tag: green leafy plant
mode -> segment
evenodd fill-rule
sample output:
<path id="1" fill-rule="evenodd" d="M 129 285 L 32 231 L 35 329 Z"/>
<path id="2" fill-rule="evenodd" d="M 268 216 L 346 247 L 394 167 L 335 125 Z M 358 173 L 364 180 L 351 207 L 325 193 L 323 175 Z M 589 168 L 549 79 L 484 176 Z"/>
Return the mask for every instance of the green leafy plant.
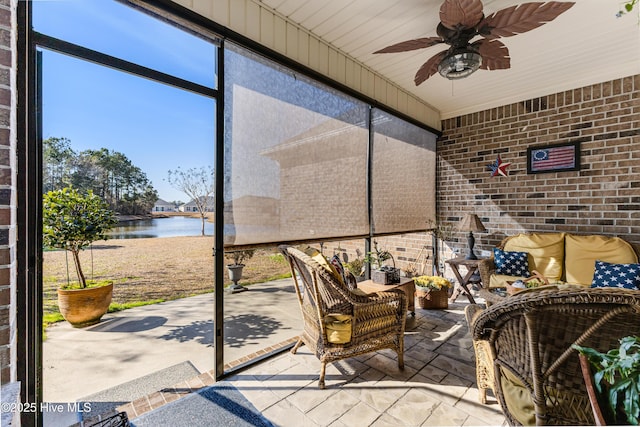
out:
<path id="1" fill-rule="evenodd" d="M 574 345 L 572 347 L 587 357 L 594 370 L 593 378 L 596 389 L 608 404 L 608 409 L 612 417 L 612 424 L 619 424 L 627 422 L 633 425 L 638 425 L 640 418 L 640 336 L 629 336 L 621 339 L 619 348 L 609 350 L 606 354 L 591 348 Z"/>
<path id="2" fill-rule="evenodd" d="M 364 263 L 363 259 L 359 258 L 357 258 L 345 263 L 344 266 L 356 277 L 360 277 L 363 273 Z"/>
<path id="3" fill-rule="evenodd" d="M 225 253 L 225 258 L 233 264 L 229 265 L 244 265 L 245 261 L 253 257 L 255 253 L 255 249 L 249 249 L 245 250 L 241 250 L 233 251 Z"/>
<path id="4" fill-rule="evenodd" d="M 374 240 L 374 251 L 369 251 L 364 258 L 364 262 L 371 264 L 374 268 L 378 269 L 382 269 L 386 260 L 393 259 L 392 255 L 389 251 L 378 248 L 378 242 Z"/>
<path id="5" fill-rule="evenodd" d="M 79 282 L 81 288 L 87 288 L 87 281 L 82 270 L 79 253 L 95 241 L 108 239 L 106 232 L 112 228 L 117 222 L 115 215 L 104 200 L 90 191 L 85 194 L 81 194 L 75 189 L 68 187 L 58 190 L 50 191 L 43 195 L 43 244 L 49 247 L 67 250 L 72 254 Z"/>
<path id="6" fill-rule="evenodd" d="M 624 10 L 620 10 L 616 15 L 617 17 L 621 17 L 622 15 L 626 13 L 630 13 L 633 9 L 635 5 L 637 5 L 640 0 L 634 0 L 624 3 Z"/>

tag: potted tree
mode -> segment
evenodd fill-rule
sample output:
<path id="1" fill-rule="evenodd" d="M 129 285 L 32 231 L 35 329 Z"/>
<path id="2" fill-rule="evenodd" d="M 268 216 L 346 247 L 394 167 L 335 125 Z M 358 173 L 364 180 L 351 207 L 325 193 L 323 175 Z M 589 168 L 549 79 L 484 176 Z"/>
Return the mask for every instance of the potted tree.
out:
<path id="1" fill-rule="evenodd" d="M 245 250 L 232 251 L 228 253 L 225 253 L 225 257 L 232 263 L 227 265 L 230 280 L 234 283 L 229 288 L 232 293 L 242 292 L 248 289 L 243 286 L 238 284 L 242 277 L 243 269 L 245 266 L 244 262 L 254 256 L 255 250 L 249 249 Z"/>
<path id="2" fill-rule="evenodd" d="M 595 349 L 576 345 L 571 346 L 579 352 L 583 376 L 586 384 L 589 398 L 597 425 L 638 425 L 640 421 L 640 403 L 638 399 L 640 392 L 640 336 L 628 336 L 621 339 L 619 348 L 614 348 L 605 353 L 601 353 Z"/>
<path id="3" fill-rule="evenodd" d="M 64 188 L 59 190 L 50 191 L 43 196 L 43 242 L 47 247 L 62 249 L 71 252 L 78 280 L 78 282 L 69 282 L 58 290 L 58 303 L 61 314 L 73 327 L 85 327 L 99 322 L 101 318 L 107 311 L 112 297 L 113 283 L 96 285 L 87 281 L 82 268 L 79 253 L 96 240 L 107 240 L 106 232 L 117 222 L 114 214 L 105 201 L 90 191 L 84 195 L 72 188 Z"/>

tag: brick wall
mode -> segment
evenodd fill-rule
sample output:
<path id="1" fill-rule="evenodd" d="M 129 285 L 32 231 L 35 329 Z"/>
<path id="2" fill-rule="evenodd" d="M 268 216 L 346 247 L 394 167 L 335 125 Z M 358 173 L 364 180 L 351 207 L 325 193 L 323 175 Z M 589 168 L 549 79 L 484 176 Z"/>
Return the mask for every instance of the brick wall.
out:
<path id="1" fill-rule="evenodd" d="M 380 237 L 375 239 L 378 243 L 378 248 L 391 252 L 394 258 L 396 266 L 404 271 L 411 267 L 415 268 L 418 274 L 422 274 L 431 275 L 433 271 L 433 245 L 431 233 L 423 232 L 421 233 L 410 233 L 393 236 Z M 365 246 L 364 240 L 348 240 L 350 241 L 330 242 L 323 243 L 323 252 L 327 257 L 338 253 L 342 259 L 346 253 L 348 261 L 358 257 L 363 258 L 366 254 L 364 250 Z M 439 258 L 443 260 L 451 258 L 453 254 L 448 246 L 446 245 L 440 248 L 440 253 Z M 446 272 L 447 277 L 453 277 L 448 268 Z M 392 265 L 391 260 L 385 264 Z"/>
<path id="2" fill-rule="evenodd" d="M 15 3 L 10 0 L 0 0 L 0 7 L 0 383 L 4 384 L 16 380 L 16 300 L 15 277 L 15 249 L 16 241 L 14 220 L 16 208 L 15 203 L 15 120 L 15 23 L 13 14 L 16 8 Z"/>
<path id="3" fill-rule="evenodd" d="M 528 231 L 550 232 L 561 231 L 583 234 L 617 235 L 635 244 L 640 244 L 640 75 L 638 75 L 504 106 L 443 121 L 443 134 L 438 143 L 438 209 L 444 224 L 455 225 L 465 212 L 477 212 L 488 232 L 476 234 L 476 248 L 489 250 L 507 235 Z M 557 143 L 581 142 L 581 171 L 527 174 L 526 161 L 527 147 Z M 492 177 L 486 166 L 496 160 L 497 155 L 510 164 L 508 177 Z M 459 232 L 452 246 L 466 247 L 466 239 Z"/>

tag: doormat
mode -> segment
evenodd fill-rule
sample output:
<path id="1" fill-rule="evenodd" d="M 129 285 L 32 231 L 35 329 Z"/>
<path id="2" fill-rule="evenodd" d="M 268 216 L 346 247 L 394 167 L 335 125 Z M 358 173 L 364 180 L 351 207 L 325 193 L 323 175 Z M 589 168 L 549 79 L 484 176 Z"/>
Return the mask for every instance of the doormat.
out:
<path id="1" fill-rule="evenodd" d="M 206 387 L 187 396 L 162 406 L 130 421 L 132 427 L 157 427 L 168 426 L 175 427 L 222 426 L 245 427 L 276 427 L 263 416 L 242 394 L 235 386 L 226 382 L 218 382 L 212 386 Z"/>
<path id="2" fill-rule="evenodd" d="M 124 383 L 79 399 L 81 405 L 85 403 L 90 404 L 91 411 L 82 413 L 82 419 L 91 418 L 101 414 L 115 411 L 116 408 L 122 405 L 165 388 L 169 388 L 181 382 L 189 380 L 201 374 L 190 361 L 183 362 Z"/>

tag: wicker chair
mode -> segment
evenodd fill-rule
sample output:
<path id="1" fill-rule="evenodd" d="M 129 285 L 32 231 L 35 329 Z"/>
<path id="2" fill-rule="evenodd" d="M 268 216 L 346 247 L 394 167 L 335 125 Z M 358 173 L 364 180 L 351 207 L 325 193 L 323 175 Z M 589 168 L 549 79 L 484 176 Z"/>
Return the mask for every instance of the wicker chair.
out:
<path id="1" fill-rule="evenodd" d="M 482 395 L 488 385 L 492 388 L 510 425 L 594 425 L 594 419 L 580 367 L 578 353 L 570 347 L 574 343 L 604 352 L 619 345 L 618 340 L 624 336 L 640 335 L 640 291 L 612 288 L 588 288 L 564 285 L 523 291 L 483 310 L 480 306 L 470 305 L 465 309 L 476 353 L 478 385 Z M 529 411 L 524 413 L 517 408 L 528 407 Z"/>
<path id="2" fill-rule="evenodd" d="M 404 369 L 403 353 L 404 349 L 404 335 L 407 310 L 407 297 L 401 290 L 386 291 L 368 295 L 363 295 L 351 291 L 325 268 L 303 252 L 291 246 L 279 246 L 280 250 L 285 256 L 290 265 L 297 295 L 301 309 L 304 326 L 302 334 L 291 351 L 294 355 L 303 342 L 321 361 L 319 388 L 325 388 L 325 370 L 328 363 L 382 349 L 391 349 L 397 352 L 399 369 Z M 351 315 L 351 337 L 348 342 L 340 344 L 329 342 L 326 319 L 333 314 Z"/>

